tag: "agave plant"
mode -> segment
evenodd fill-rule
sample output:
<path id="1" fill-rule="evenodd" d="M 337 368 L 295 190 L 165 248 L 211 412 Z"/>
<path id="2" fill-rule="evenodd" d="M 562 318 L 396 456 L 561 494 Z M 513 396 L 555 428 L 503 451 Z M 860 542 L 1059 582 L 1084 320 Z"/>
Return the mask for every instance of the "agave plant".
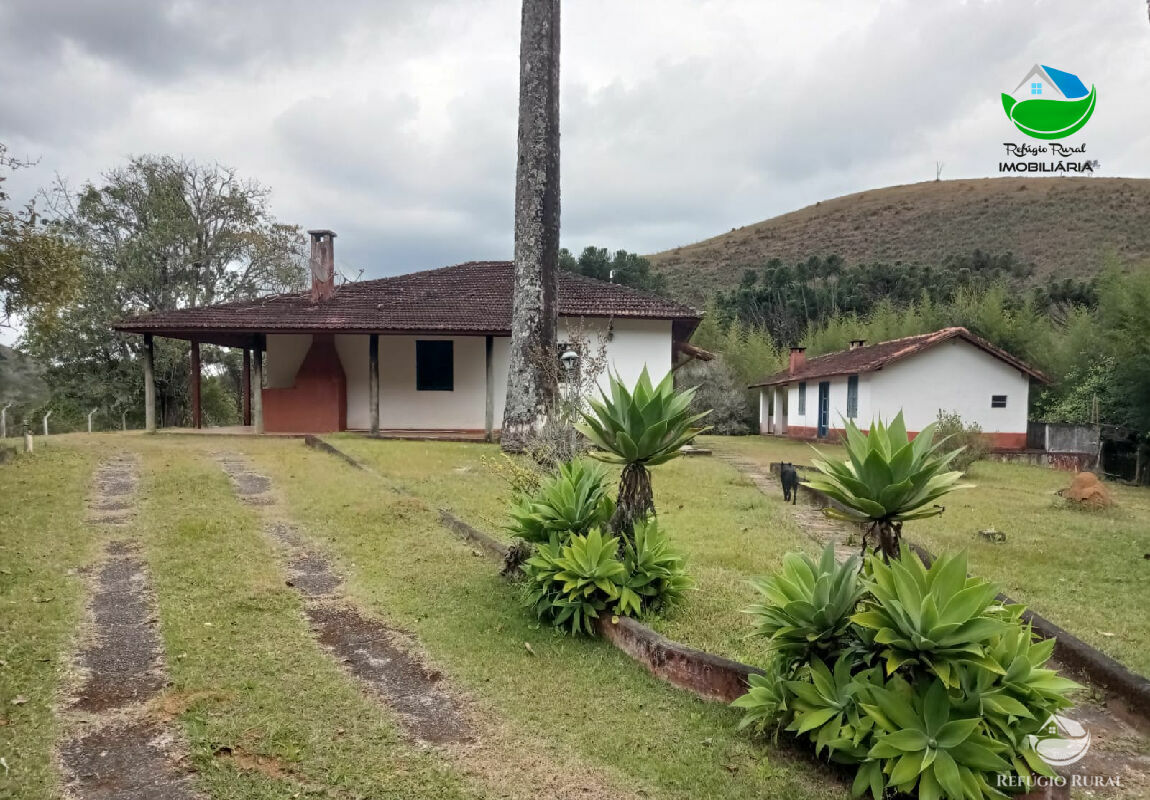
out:
<path id="1" fill-rule="evenodd" d="M 874 632 L 874 642 L 879 646 L 889 675 L 904 665 L 919 666 L 930 670 L 948 687 L 958 687 L 958 668 L 963 664 L 974 664 L 994 673 L 1002 673 L 1002 667 L 985 653 L 992 638 L 1009 630 L 1010 624 L 996 604 L 996 591 L 993 585 L 981 578 L 967 577 L 965 553 L 939 557 L 928 570 L 914 553 L 907 551 L 898 559 L 885 563 L 872 556 L 867 565 L 870 576 L 865 584 L 873 599 L 864 604 L 864 609 L 852 617 L 853 622 Z"/>
<path id="2" fill-rule="evenodd" d="M 946 469 L 961 449 L 944 452 L 941 446 L 946 440 L 934 441 L 935 424 L 930 424 L 911 441 L 901 411 L 888 426 L 880 420 L 873 422 L 867 434 L 862 433 L 852 420 L 845 423 L 847 460 L 841 461 L 821 456 L 812 463 L 822 474 L 807 481 L 807 485 L 838 501 L 845 509 L 831 508 L 823 509 L 828 516 L 869 525 L 863 541 L 877 539 L 876 550 L 888 559 L 898 556 L 903 521 L 933 517 L 945 509 L 934 502 L 950 491 L 969 487 L 958 484 L 962 473 Z"/>
<path id="3" fill-rule="evenodd" d="M 1007 631 L 992 641 L 986 656 L 998 664 L 999 670 L 961 669 L 959 676 L 961 702 L 956 703 L 957 710 L 966 715 L 981 717 L 987 734 L 1011 743 L 1013 752 L 1009 756 L 1018 774 L 1025 775 L 1031 772 L 1052 777 L 1056 774 L 1034 749 L 1036 739 L 1046 738 L 1045 725 L 1052 715 L 1072 705 L 1066 695 L 1082 686 L 1044 666 L 1051 657 L 1055 643 L 1055 639 L 1035 640 L 1030 626 L 1024 626 L 1015 620 Z M 1014 615 L 1022 607 L 1010 607 Z"/>
<path id="4" fill-rule="evenodd" d="M 952 719 L 952 704 L 945 686 L 938 679 L 917 690 L 897 675 L 886 688 L 867 687 L 865 700 L 859 704 L 881 732 L 867 755 L 871 759 L 863 764 L 856 776 L 854 794 L 860 794 L 869 788 L 875 798 L 883 798 L 883 787 L 927 800 L 996 797 L 1003 793 L 988 783 L 986 775 L 1010 771 L 1010 764 L 1001 755 L 1007 746 L 981 733 L 981 720 L 977 717 Z"/>
<path id="5" fill-rule="evenodd" d="M 621 588 L 618 609 L 620 613 L 638 616 L 645 610 L 652 610 L 672 605 L 680 600 L 692 583 L 686 572 L 684 558 L 672 549 L 666 536 L 659 528 L 655 518 L 635 523 L 632 540 L 624 542 L 624 566 L 628 576 Z"/>
<path id="6" fill-rule="evenodd" d="M 510 509 L 511 522 L 508 527 L 514 535 L 529 542 L 542 543 L 548 542 L 552 533 L 559 533 L 562 543 L 571 534 L 584 534 L 593 527 L 608 522 L 614 507 L 605 487 L 606 472 L 601 466 L 582 459 L 577 459 L 560 466 L 556 474 L 543 482 L 535 492 L 520 499 Z"/>
<path id="7" fill-rule="evenodd" d="M 863 688 L 878 680 L 878 669 L 874 668 L 852 675 L 852 659 L 846 653 L 837 659 L 832 672 L 820 658 L 812 658 L 807 671 L 809 680 L 789 680 L 786 685 L 793 697 L 791 701 L 792 721 L 787 729 L 799 734 L 805 734 L 814 741 L 816 754 L 821 756 L 823 749 L 828 749 L 835 760 L 848 763 L 858 763 L 867 755 L 868 749 L 865 745 L 874 726 L 873 718 L 863 712 L 856 702 L 856 694 Z"/>
<path id="8" fill-rule="evenodd" d="M 858 558 L 853 558 L 842 564 L 836 564 L 833 547 L 827 546 L 817 564 L 806 553 L 789 553 L 784 557 L 782 571 L 767 578 L 757 579 L 751 583 L 763 596 L 764 601 L 745 610 L 757 618 L 759 633 L 769 639 L 773 648 L 788 658 L 805 658 L 813 654 L 823 656 L 840 648 L 851 626 L 851 617 L 864 590 L 858 575 Z"/>
<path id="9" fill-rule="evenodd" d="M 596 528 L 584 536 L 573 534 L 565 545 L 553 534 L 549 542 L 538 546 L 535 554 L 521 566 L 526 576 L 526 602 L 540 618 L 573 633 L 584 632 L 594 635 L 594 620 L 608 608 L 613 610 L 620 595 L 620 585 L 627 578 L 624 564 L 617 559 L 618 539 L 604 538 Z"/>
<path id="10" fill-rule="evenodd" d="M 613 533 L 630 541 L 635 522 L 655 514 L 649 468 L 666 462 L 677 456 L 682 446 L 707 429 L 694 424 L 711 412 L 690 414 L 690 405 L 695 389 L 677 392 L 673 388 L 673 376 L 670 372 L 658 385 L 654 385 L 645 367 L 633 390 L 629 391 L 617 375 L 610 376 L 610 395 L 601 391 L 601 400 L 589 399 L 591 410 L 582 412 L 583 422 L 576 427 L 597 448 L 590 455 L 601 461 L 623 465 L 616 508 L 610 522 Z"/>

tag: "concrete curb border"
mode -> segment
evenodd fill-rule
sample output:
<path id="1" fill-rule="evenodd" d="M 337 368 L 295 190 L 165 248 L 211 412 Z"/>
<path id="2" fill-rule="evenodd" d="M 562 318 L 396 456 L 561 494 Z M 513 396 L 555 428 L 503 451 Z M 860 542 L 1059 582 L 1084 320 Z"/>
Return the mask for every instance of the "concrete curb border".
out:
<path id="1" fill-rule="evenodd" d="M 1021 617 L 1044 639 L 1055 639 L 1054 657 L 1069 671 L 1082 676 L 1113 693 L 1127 703 L 1132 711 L 1150 721 L 1150 680 L 1132 671 L 1124 665 L 1028 608 Z M 817 490 L 802 485 L 806 502 L 817 507 L 842 507 L 837 502 Z M 936 559 L 935 555 L 921 545 L 908 541 L 907 545 L 929 566 Z M 1016 604 L 1015 600 L 1004 594 L 998 594 L 998 600 L 1005 604 Z M 778 475 L 779 462 L 770 462 L 769 471 Z M 807 473 L 811 470 L 798 467 Z"/>
<path id="2" fill-rule="evenodd" d="M 672 685 L 691 692 L 704 699 L 728 703 L 746 693 L 750 674 L 763 674 L 761 669 L 688 647 L 665 637 L 640 622 L 628 617 L 605 616 L 600 618 L 597 626 L 602 637 L 643 666 L 651 674 Z M 479 546 L 489 557 L 502 563 L 508 551 L 507 546 L 456 517 L 448 509 L 440 508 L 441 523 L 460 537 Z"/>
<path id="3" fill-rule="evenodd" d="M 358 470 L 364 471 L 368 471 L 366 466 L 351 456 L 315 435 L 311 434 L 307 434 L 303 438 L 305 446 L 336 456 Z"/>

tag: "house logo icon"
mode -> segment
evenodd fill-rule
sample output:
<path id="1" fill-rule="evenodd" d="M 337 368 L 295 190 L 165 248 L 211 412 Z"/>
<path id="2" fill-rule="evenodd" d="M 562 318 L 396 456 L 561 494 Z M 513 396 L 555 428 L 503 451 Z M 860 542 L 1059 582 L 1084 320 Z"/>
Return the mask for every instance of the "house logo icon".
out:
<path id="1" fill-rule="evenodd" d="M 1034 138 L 1050 140 L 1066 137 L 1081 129 L 1091 117 L 1096 104 L 1096 89 L 1093 85 L 1088 89 L 1077 75 L 1047 66 L 1036 64 L 1011 94 L 1001 93 L 1003 108 L 1008 117 L 1021 132 Z"/>

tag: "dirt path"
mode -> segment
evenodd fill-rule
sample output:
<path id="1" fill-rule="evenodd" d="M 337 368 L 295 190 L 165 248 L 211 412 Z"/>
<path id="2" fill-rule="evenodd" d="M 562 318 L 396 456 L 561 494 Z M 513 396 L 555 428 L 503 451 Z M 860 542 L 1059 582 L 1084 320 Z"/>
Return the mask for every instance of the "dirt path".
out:
<path id="1" fill-rule="evenodd" d="M 216 456 L 242 502 L 262 508 L 267 532 L 283 555 L 288 581 L 303 597 L 305 614 L 317 641 L 394 714 L 412 740 L 441 750 L 460 771 L 479 780 L 498 798 L 566 800 L 624 800 L 646 796 L 618 786 L 618 782 L 542 741 L 527 742 L 507 725 L 480 709 L 460 691 L 451 689 L 442 671 L 430 665 L 416 638 L 361 611 L 343 595 L 343 579 L 324 555 L 308 545 L 307 539 L 281 512 L 270 479 L 253 471 L 245 457 L 224 452 Z"/>
<path id="2" fill-rule="evenodd" d="M 840 563 L 859 554 L 861 546 L 859 529 L 855 526 L 827 518 L 820 509 L 803 502 L 802 497 L 806 489 L 799 487 L 799 503 L 786 503 L 786 508 L 803 533 L 821 548 L 825 548 L 829 543 L 834 546 L 836 558 Z M 773 473 L 754 462 L 727 453 L 715 452 L 716 457 L 730 464 L 751 481 L 765 495 L 782 501 L 783 495 L 782 485 Z"/>
<path id="3" fill-rule="evenodd" d="M 115 531 L 133 520 L 139 469 L 134 458 L 119 455 L 105 462 L 97 472 L 89 505 L 89 521 L 94 535 L 114 537 L 105 545 L 103 561 L 91 571 L 87 618 L 74 662 L 76 679 L 61 710 L 66 736 L 59 746 L 58 756 L 69 796 L 82 800 L 192 800 L 197 796 L 190 786 L 191 776 L 179 738 L 151 709 L 166 681 L 148 573 L 135 545 Z"/>
<path id="4" fill-rule="evenodd" d="M 1150 789 L 1150 733 L 1119 710 L 1120 702 L 1107 699 L 1103 690 L 1090 686 L 1087 697 L 1068 711 L 1066 715 L 1084 724 L 1092 738 L 1091 746 L 1084 759 L 1062 769 L 1064 773 L 1085 781 L 1117 775 L 1122 780 L 1120 789 L 1106 785 L 1094 787 L 1092 791 L 1104 796 L 1143 797 Z M 841 562 L 860 552 L 859 529 L 851 524 L 826 518 L 821 509 L 803 502 L 805 489 L 800 486 L 799 503 L 785 505 L 802 531 L 821 548 L 829 544 L 834 545 L 837 560 Z M 773 474 L 759 464 L 731 454 L 716 451 L 715 455 L 730 464 L 751 481 L 763 494 L 782 501 L 782 485 Z M 1081 681 L 1081 676 L 1066 674 L 1070 678 Z M 1049 666 L 1063 671 L 1053 660 Z"/>

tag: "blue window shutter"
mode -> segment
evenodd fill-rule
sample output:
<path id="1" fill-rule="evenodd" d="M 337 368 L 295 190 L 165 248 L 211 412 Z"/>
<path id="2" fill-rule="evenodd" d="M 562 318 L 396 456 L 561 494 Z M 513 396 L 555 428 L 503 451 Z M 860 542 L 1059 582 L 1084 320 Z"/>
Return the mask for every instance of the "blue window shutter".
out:
<path id="1" fill-rule="evenodd" d="M 847 390 L 847 417 L 851 419 L 857 418 L 858 408 L 858 383 L 859 379 L 857 375 L 852 375 L 848 377 Z"/>

